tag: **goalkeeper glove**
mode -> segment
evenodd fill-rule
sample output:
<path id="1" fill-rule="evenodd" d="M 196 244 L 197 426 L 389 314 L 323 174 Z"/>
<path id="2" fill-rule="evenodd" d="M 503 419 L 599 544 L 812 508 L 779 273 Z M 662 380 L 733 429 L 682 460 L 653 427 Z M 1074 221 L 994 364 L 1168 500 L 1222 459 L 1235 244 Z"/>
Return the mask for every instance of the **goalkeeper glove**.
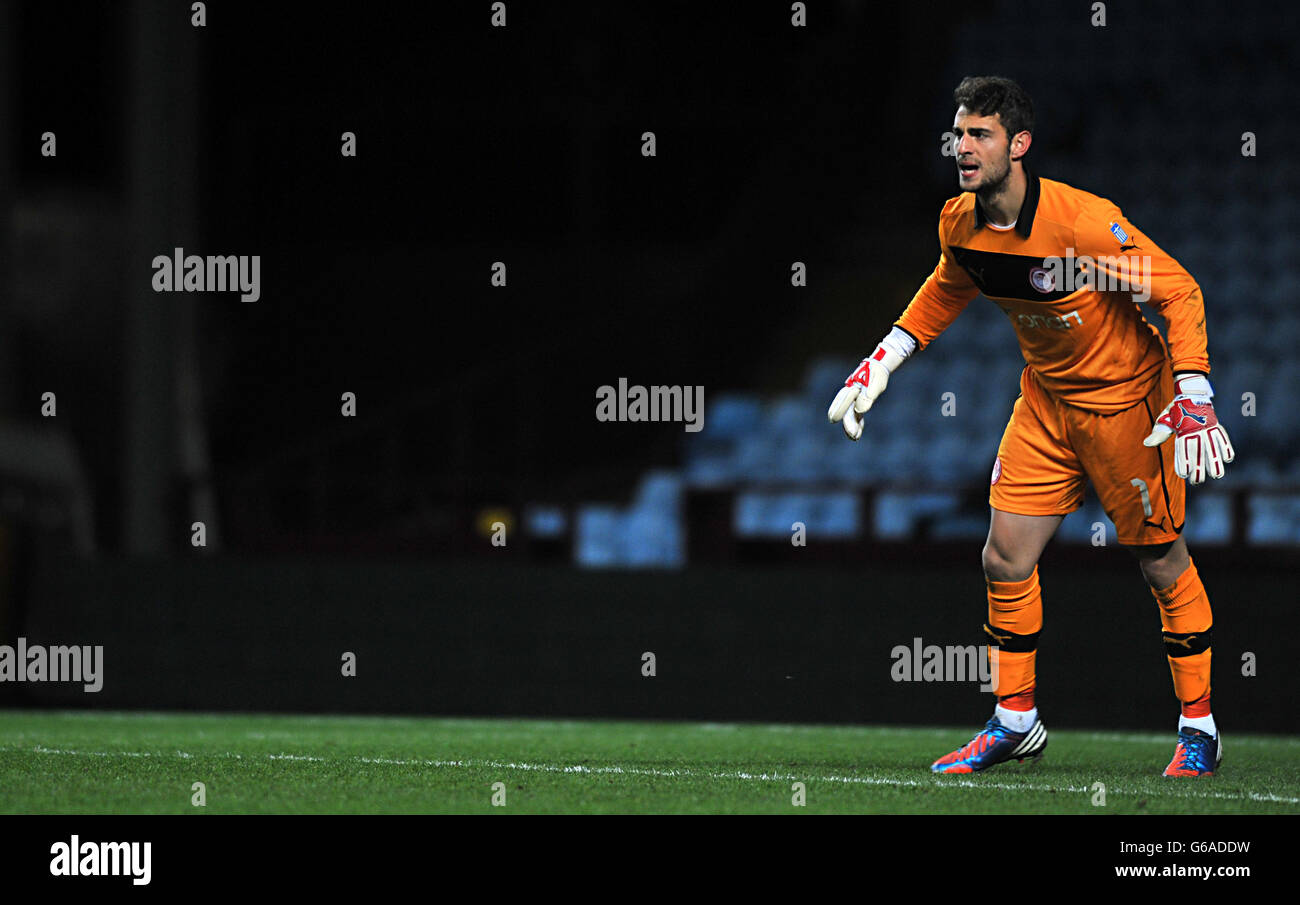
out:
<path id="1" fill-rule="evenodd" d="M 907 356 L 890 347 L 898 342 L 897 332 L 905 342 L 901 347 L 909 354 L 915 342 L 896 327 L 858 367 L 849 377 L 834 399 L 828 411 L 828 420 L 833 423 L 841 420 L 846 436 L 855 441 L 860 438 L 863 428 L 863 415 L 886 388 L 889 376 Z"/>
<path id="2" fill-rule="evenodd" d="M 1215 480 L 1223 476 L 1225 463 L 1233 461 L 1235 453 L 1225 429 L 1218 421 L 1211 400 L 1213 391 L 1207 377 L 1193 372 L 1175 375 L 1175 397 L 1157 418 L 1150 435 L 1143 440 L 1145 446 L 1155 447 L 1175 436 L 1175 472 L 1195 485 L 1204 482 L 1207 472 Z"/>

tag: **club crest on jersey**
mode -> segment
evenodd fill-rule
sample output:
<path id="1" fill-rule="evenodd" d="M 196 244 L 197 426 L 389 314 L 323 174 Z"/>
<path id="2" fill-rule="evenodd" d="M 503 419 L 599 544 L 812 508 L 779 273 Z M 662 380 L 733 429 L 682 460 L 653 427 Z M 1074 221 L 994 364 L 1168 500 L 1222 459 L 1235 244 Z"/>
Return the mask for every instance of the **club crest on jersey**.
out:
<path id="1" fill-rule="evenodd" d="M 991 485 L 996 484 L 1000 477 L 1002 472 L 1002 467 L 1000 457 L 995 457 L 995 463 L 992 471 L 990 483 Z"/>
<path id="2" fill-rule="evenodd" d="M 1051 271 L 1043 267 L 1035 266 L 1029 272 L 1029 281 L 1035 290 L 1041 293 L 1046 294 L 1053 292 L 1055 288 L 1055 278 Z"/>
<path id="3" fill-rule="evenodd" d="M 1118 222 L 1112 222 L 1109 227 L 1110 230 L 1122 246 L 1128 244 L 1129 240 L 1128 236 Z"/>

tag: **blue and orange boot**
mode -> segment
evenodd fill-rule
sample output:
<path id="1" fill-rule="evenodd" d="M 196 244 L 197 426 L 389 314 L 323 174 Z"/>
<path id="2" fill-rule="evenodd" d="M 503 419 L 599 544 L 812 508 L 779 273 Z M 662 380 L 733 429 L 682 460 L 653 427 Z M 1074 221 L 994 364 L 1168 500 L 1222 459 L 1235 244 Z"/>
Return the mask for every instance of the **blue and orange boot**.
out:
<path id="1" fill-rule="evenodd" d="M 1014 732 L 1004 726 L 995 714 L 988 722 L 983 730 L 976 734 L 969 743 L 934 762 L 931 767 L 933 773 L 969 773 L 982 771 L 998 764 L 1014 760 L 1022 763 L 1027 760 L 1035 761 L 1040 758 L 1047 744 L 1047 732 L 1041 719 L 1037 719 L 1026 733 Z"/>
<path id="2" fill-rule="evenodd" d="M 1177 746 L 1173 758 L 1162 775 L 1178 777 L 1212 776 L 1222 759 L 1222 747 L 1220 735 L 1212 735 L 1201 730 L 1189 727 L 1184 727 L 1179 729 Z"/>

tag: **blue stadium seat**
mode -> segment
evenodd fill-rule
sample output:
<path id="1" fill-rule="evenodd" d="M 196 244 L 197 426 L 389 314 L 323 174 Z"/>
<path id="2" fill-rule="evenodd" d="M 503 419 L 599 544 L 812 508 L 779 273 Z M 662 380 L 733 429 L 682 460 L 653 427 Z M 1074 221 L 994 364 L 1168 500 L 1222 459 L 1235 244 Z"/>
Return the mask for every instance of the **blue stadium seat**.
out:
<path id="1" fill-rule="evenodd" d="M 922 472 L 926 479 L 941 486 L 952 484 L 967 480 L 984 471 L 988 463 L 982 460 L 975 461 L 971 455 L 971 450 L 964 436 L 954 431 L 946 436 L 942 436 L 932 444 L 925 448 Z"/>
<path id="2" fill-rule="evenodd" d="M 684 532 L 679 519 L 667 517 L 652 511 L 632 511 L 628 516 L 624 527 L 622 566 L 674 568 L 685 564 Z"/>
<path id="3" fill-rule="evenodd" d="M 736 460 L 737 476 L 739 480 L 759 483 L 768 482 L 778 479 L 780 467 L 780 443 L 772 437 L 755 435 L 742 440 L 739 444 Z"/>
<path id="4" fill-rule="evenodd" d="M 879 540 L 907 540 L 913 536 L 921 519 L 942 515 L 950 515 L 958 510 L 960 503 L 959 493 L 931 492 L 910 493 L 892 492 L 883 492 L 876 498 L 873 516 L 873 532 Z"/>
<path id="5" fill-rule="evenodd" d="M 931 533 L 932 539 L 936 541 L 976 541 L 983 540 L 988 536 L 989 518 L 987 514 L 964 514 L 944 518 L 934 523 Z"/>
<path id="6" fill-rule="evenodd" d="M 622 554 L 622 523 L 620 514 L 616 507 L 604 504 L 587 504 L 578 508 L 575 527 L 574 546 L 575 562 L 581 567 L 606 568 L 621 564 Z"/>
<path id="7" fill-rule="evenodd" d="M 681 519 L 681 501 L 684 484 L 682 474 L 662 469 L 647 472 L 642 478 L 631 504 L 625 511 L 608 504 L 587 504 L 579 507 L 576 515 L 574 537 L 574 559 L 579 566 L 591 568 L 636 567 L 678 567 L 685 564 L 685 534 Z"/>
<path id="8" fill-rule="evenodd" d="M 791 436 L 804 435 L 821 427 L 826 420 L 825 411 L 833 396 L 827 398 L 826 404 L 819 409 L 809 405 L 803 397 L 786 395 L 779 398 L 766 407 L 762 424 L 757 429 L 773 436 L 785 438 Z"/>
<path id="9" fill-rule="evenodd" d="M 776 462 L 775 477 L 784 481 L 810 483 L 825 479 L 828 475 L 829 469 L 826 463 L 826 447 L 823 431 L 828 431 L 832 426 L 827 423 L 823 423 L 794 435 L 782 443 Z"/>
<path id="10" fill-rule="evenodd" d="M 637 510 L 662 514 L 666 516 L 675 516 L 680 510 L 683 487 L 682 477 L 679 473 L 667 470 L 653 470 L 643 474 L 632 504 L 633 508 Z"/>
<path id="11" fill-rule="evenodd" d="M 685 467 L 684 476 L 686 482 L 690 487 L 707 488 L 718 488 L 730 485 L 739 480 L 739 472 L 734 457 L 730 455 L 709 455 L 689 459 Z"/>
<path id="12" fill-rule="evenodd" d="M 756 396 L 733 394 L 726 394 L 706 403 L 704 426 L 702 433 L 714 438 L 730 438 L 746 436 L 751 433 L 759 422 L 762 414 L 762 404 Z"/>
<path id="13" fill-rule="evenodd" d="M 1300 495 L 1256 494 L 1251 497 L 1248 504 L 1250 512 L 1247 528 L 1247 538 L 1250 543 L 1264 545 L 1300 544 Z"/>
<path id="14" fill-rule="evenodd" d="M 879 481 L 905 481 L 918 480 L 924 476 L 925 466 L 925 444 L 913 433 L 900 433 L 889 434 L 875 441 L 870 456 L 871 469 Z"/>
<path id="15" fill-rule="evenodd" d="M 842 539 L 856 536 L 861 531 L 860 500 L 855 492 L 788 492 L 776 493 L 757 491 L 739 495 L 736 500 L 733 518 L 735 531 L 741 537 L 791 538 L 796 523 L 803 523 L 807 539 Z"/>
<path id="16" fill-rule="evenodd" d="M 1248 487 L 1267 487 L 1277 485 L 1280 481 L 1279 469 L 1272 460 L 1256 451 L 1248 450 L 1244 455 L 1239 448 L 1237 458 L 1226 467 L 1224 477 L 1216 481 L 1216 489 L 1228 489 Z"/>
<path id="17" fill-rule="evenodd" d="M 530 536 L 538 538 L 557 538 L 563 536 L 568 526 L 567 516 L 563 508 L 558 506 L 534 504 L 525 508 L 524 521 L 527 532 Z"/>
<path id="18" fill-rule="evenodd" d="M 862 359 L 853 360 L 847 358 L 825 358 L 814 361 L 807 370 L 804 383 L 804 394 L 814 400 L 825 399 L 823 410 L 828 407 L 835 394 Z"/>
<path id="19" fill-rule="evenodd" d="M 864 486 L 869 483 L 872 477 L 872 470 L 866 450 L 861 441 L 854 443 L 844 438 L 841 431 L 836 442 L 827 445 L 822 466 L 827 477 L 831 481 L 849 486 Z M 835 431 L 841 430 L 836 426 Z"/>
<path id="20" fill-rule="evenodd" d="M 1187 509 L 1184 536 L 1189 543 L 1209 545 L 1230 543 L 1232 537 L 1233 522 L 1232 515 L 1232 499 L 1228 494 L 1203 491 L 1198 491 L 1188 494 Z"/>

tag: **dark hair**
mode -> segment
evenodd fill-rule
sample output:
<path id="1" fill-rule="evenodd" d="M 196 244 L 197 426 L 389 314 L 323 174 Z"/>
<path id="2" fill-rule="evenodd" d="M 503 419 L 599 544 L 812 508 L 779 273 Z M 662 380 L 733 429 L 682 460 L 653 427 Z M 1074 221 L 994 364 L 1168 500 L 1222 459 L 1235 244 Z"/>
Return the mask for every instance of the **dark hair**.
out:
<path id="1" fill-rule="evenodd" d="M 953 97 L 956 104 L 977 115 L 988 116 L 999 115 L 1009 139 L 1023 131 L 1033 132 L 1034 126 L 1034 116 L 1032 100 L 1020 85 L 1011 79 L 997 76 L 965 77 L 954 91 Z"/>

